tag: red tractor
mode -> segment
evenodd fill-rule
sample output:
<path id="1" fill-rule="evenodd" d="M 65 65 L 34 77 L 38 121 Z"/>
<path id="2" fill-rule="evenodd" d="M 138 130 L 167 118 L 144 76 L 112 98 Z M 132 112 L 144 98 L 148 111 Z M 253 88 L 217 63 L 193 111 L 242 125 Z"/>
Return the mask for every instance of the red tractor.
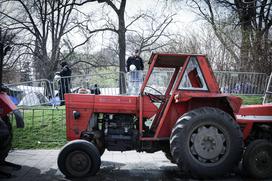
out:
<path id="1" fill-rule="evenodd" d="M 11 100 L 7 94 L 6 92 L 8 92 L 8 88 L 4 86 L 0 83 L 0 167 L 5 166 L 12 167 L 16 170 L 20 169 L 21 167 L 22 166 L 18 165 L 5 161 L 6 157 L 7 157 L 12 145 L 12 126 L 9 117 L 9 113 L 13 113 L 15 117 L 17 128 L 23 128 L 24 126 L 23 116 L 22 116 L 20 111 L 18 110 L 16 106 Z M 12 176 L 11 174 L 0 170 L 0 175 L 1 175 L 8 178 Z"/>
<path id="2" fill-rule="evenodd" d="M 7 52 L 11 50 L 11 46 L 10 45 L 12 41 L 13 35 L 7 33 L 7 31 L 3 32 L 1 28 L 0 29 L 0 167 L 3 168 L 2 166 L 7 166 L 12 167 L 15 169 L 20 169 L 21 167 L 22 166 L 18 165 L 5 161 L 6 158 L 11 148 L 12 142 L 12 126 L 9 117 L 10 113 L 13 113 L 15 117 L 17 126 L 18 128 L 22 128 L 24 127 L 24 123 L 23 118 L 20 112 L 17 108 L 15 104 L 12 102 L 7 93 L 8 92 L 8 88 L 2 84 L 3 65 L 4 59 L 4 58 L 7 54 Z M 11 177 L 11 174 L 0 170 L 0 175 L 2 175 L 6 177 Z"/>
<path id="3" fill-rule="evenodd" d="M 65 145 L 58 156 L 58 165 L 61 172 L 68 177 L 82 177 L 95 175 L 99 169 L 101 162 L 100 158 L 105 149 L 112 151 L 122 151 L 133 150 L 150 153 L 162 150 L 170 161 L 177 164 L 181 170 L 202 178 L 213 178 L 228 174 L 238 165 L 242 157 L 244 146 L 242 130 L 236 120 L 236 115 L 239 111 L 242 101 L 239 97 L 221 93 L 209 63 L 204 55 L 182 54 L 164 54 L 156 53 L 151 55 L 149 62 L 150 65 L 138 96 L 121 95 L 117 96 L 82 94 L 65 94 L 66 108 L 66 123 L 67 139 L 72 141 Z M 172 72 L 165 76 L 170 78 L 164 81 L 155 73 L 165 70 Z"/>
<path id="4" fill-rule="evenodd" d="M 272 95 L 272 73 L 271 73 L 267 86 L 264 98 L 263 104 L 259 105 L 254 105 L 242 106 L 239 112 L 236 116 L 238 122 L 243 131 L 245 146 L 245 151 L 243 157 L 243 167 L 246 173 L 255 178 L 259 179 L 272 178 L 272 102 L 269 101 L 268 97 Z"/>

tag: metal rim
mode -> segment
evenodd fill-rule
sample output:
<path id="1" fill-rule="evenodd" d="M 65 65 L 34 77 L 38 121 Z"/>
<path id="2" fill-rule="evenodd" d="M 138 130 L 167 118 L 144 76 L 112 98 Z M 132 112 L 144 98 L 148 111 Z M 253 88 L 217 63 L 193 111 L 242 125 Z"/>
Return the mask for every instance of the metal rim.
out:
<path id="1" fill-rule="evenodd" d="M 74 151 L 68 154 L 65 164 L 67 171 L 72 175 L 78 177 L 86 175 L 91 169 L 92 164 L 90 156 L 86 153 L 87 152 L 76 150 L 78 151 Z"/>
<path id="2" fill-rule="evenodd" d="M 271 166 L 272 161 L 271 152 L 268 151 L 270 150 L 262 150 L 262 151 L 255 154 L 254 159 L 255 164 L 253 165 L 256 165 L 256 169 L 260 171 L 261 172 L 270 173 L 272 170 L 272 164 Z"/>
<path id="3" fill-rule="evenodd" d="M 194 159 L 195 159 L 201 163 L 206 164 L 216 164 L 223 160 L 223 159 L 228 151 L 229 146 L 229 142 L 223 130 L 219 128 L 220 126 L 210 123 L 212 124 L 204 124 L 200 125 L 193 130 L 192 131 L 189 137 L 189 150 Z"/>

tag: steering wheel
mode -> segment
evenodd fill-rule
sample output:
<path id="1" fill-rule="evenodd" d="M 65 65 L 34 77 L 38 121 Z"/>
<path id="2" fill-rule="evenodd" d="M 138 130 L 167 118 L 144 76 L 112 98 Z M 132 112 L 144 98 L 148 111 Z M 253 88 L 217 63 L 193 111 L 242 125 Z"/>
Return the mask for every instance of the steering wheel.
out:
<path id="1" fill-rule="evenodd" d="M 148 92 L 144 92 L 144 94 L 148 96 L 152 102 L 164 102 L 164 98 L 161 97 L 150 93 Z M 153 90 L 161 95 L 163 95 L 160 91 L 150 86 L 145 86 Z"/>

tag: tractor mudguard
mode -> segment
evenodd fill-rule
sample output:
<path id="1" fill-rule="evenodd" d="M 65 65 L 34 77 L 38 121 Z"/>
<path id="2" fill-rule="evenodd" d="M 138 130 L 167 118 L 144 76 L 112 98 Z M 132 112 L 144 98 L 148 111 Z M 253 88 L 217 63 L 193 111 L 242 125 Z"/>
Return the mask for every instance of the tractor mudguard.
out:
<path id="1" fill-rule="evenodd" d="M 186 102 L 188 102 L 192 100 L 193 99 L 198 99 L 203 101 L 204 103 L 206 100 L 206 103 L 210 101 L 207 100 L 224 99 L 228 100 L 227 101 L 227 102 L 232 110 L 233 113 L 237 114 L 242 104 L 242 100 L 240 97 L 234 96 L 227 94 L 216 93 L 212 93 L 206 92 L 208 93 L 200 92 L 180 92 L 180 91 L 176 93 L 175 98 L 175 103 Z M 225 106 L 227 106 L 226 104 Z"/>
<path id="2" fill-rule="evenodd" d="M 7 126 L 4 121 L 0 118 L 0 137 L 5 137 L 9 135 L 9 130 Z"/>
<path id="3" fill-rule="evenodd" d="M 24 126 L 24 122 L 23 117 L 21 113 L 17 108 L 15 104 L 11 101 L 9 97 L 5 92 L 1 92 L 0 95 L 0 115 L 1 117 L 5 116 L 11 112 L 13 112 L 16 120 L 16 124 L 17 128 L 23 128 Z"/>

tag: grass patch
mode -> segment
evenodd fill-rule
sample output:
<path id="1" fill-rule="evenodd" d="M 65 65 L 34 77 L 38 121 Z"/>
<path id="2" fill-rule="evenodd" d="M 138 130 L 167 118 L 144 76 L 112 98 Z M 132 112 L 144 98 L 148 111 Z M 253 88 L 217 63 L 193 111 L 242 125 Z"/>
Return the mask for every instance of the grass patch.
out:
<path id="1" fill-rule="evenodd" d="M 25 124 L 25 128 L 21 129 L 17 129 L 15 125 L 15 121 L 16 120 L 12 119 L 13 127 L 13 147 L 17 149 L 46 149 L 59 148 L 63 146 L 66 142 L 66 137 L 65 114 L 65 109 L 49 109 L 31 108 L 33 109 L 21 110 L 24 117 Z"/>
<path id="2" fill-rule="evenodd" d="M 66 134 L 65 107 L 63 106 L 58 109 L 54 109 L 41 107 L 38 107 L 30 109 L 26 109 L 22 110 L 23 116 L 24 114 L 25 128 L 23 129 L 17 129 L 15 125 L 15 121 L 16 120 L 12 119 L 13 127 L 13 147 L 17 149 L 53 149 L 62 147 L 66 142 Z M 258 104 L 262 104 L 262 96 L 240 96 L 243 100 L 243 105 Z"/>
<path id="3" fill-rule="evenodd" d="M 248 96 L 242 95 L 244 96 L 239 95 L 237 95 L 243 99 L 243 105 L 247 105 L 258 104 L 262 104 L 263 98 L 263 96 Z"/>

